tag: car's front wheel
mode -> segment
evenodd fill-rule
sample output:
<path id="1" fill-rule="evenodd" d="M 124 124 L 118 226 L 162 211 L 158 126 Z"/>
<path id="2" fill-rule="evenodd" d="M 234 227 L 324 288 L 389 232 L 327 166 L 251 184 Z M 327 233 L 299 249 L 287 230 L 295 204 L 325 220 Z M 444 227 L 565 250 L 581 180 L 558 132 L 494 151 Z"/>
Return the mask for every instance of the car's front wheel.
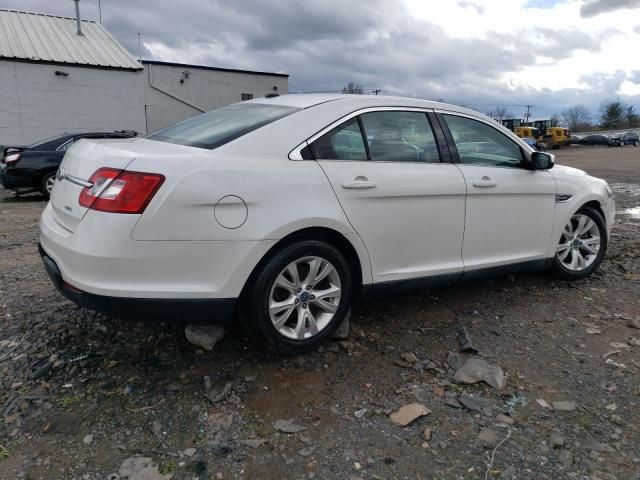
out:
<path id="1" fill-rule="evenodd" d="M 586 277 L 593 273 L 601 263 L 607 249 L 607 233 L 605 221 L 598 211 L 589 207 L 583 207 L 573 215 L 563 229 L 556 251 L 553 264 L 553 270 L 556 276 L 564 280 L 578 280 Z"/>
<path id="2" fill-rule="evenodd" d="M 318 241 L 302 241 L 285 247 L 270 258 L 260 269 L 242 299 L 241 316 L 245 329 L 262 345 L 272 352 L 284 355 L 295 355 L 305 353 L 315 349 L 337 329 L 350 311 L 352 290 L 352 276 L 347 262 L 342 254 L 331 245 Z"/>
<path id="3" fill-rule="evenodd" d="M 633 147 L 638 147 L 640 145 L 640 141 L 639 140 L 635 140 L 633 145 L 635 146 Z"/>

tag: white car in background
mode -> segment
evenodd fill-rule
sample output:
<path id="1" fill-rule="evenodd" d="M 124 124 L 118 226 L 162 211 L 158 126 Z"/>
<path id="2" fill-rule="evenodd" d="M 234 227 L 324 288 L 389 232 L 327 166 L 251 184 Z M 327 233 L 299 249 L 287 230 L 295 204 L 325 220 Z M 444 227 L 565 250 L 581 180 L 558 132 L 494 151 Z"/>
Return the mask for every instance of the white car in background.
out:
<path id="1" fill-rule="evenodd" d="M 427 286 L 514 270 L 550 268 L 562 279 L 580 279 L 594 272 L 604 257 L 616 206 L 607 183 L 573 168 L 554 166 L 553 155 L 533 150 L 512 133 L 480 113 L 456 106 L 414 99 L 356 95 L 287 95 L 239 103 L 194 117 L 143 138 L 79 142 L 68 151 L 58 173 L 51 200 L 42 215 L 40 249 L 48 273 L 62 293 L 80 305 L 116 315 L 140 318 L 221 321 L 240 318 L 249 332 L 271 351 L 291 355 L 314 349 L 343 322 L 356 298 L 401 288 Z"/>

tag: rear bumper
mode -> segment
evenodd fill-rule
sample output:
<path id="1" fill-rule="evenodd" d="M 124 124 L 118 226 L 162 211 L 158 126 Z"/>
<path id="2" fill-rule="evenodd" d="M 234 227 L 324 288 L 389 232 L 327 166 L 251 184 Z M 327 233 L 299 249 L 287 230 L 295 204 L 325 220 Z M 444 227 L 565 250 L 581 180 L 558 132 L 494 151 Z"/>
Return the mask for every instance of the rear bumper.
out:
<path id="1" fill-rule="evenodd" d="M 36 190 L 39 186 L 36 179 L 29 173 L 18 172 L 18 175 L 13 168 L 4 168 L 0 167 L 0 182 L 6 189 L 13 190 Z"/>
<path id="2" fill-rule="evenodd" d="M 232 320 L 237 300 L 236 298 L 196 298 L 180 299 L 115 297 L 94 294 L 80 290 L 64 281 L 60 270 L 55 262 L 39 244 L 38 248 L 46 271 L 55 287 L 68 299 L 82 307 L 101 312 L 116 317 L 140 320 L 148 320 L 182 322 L 228 323 Z"/>

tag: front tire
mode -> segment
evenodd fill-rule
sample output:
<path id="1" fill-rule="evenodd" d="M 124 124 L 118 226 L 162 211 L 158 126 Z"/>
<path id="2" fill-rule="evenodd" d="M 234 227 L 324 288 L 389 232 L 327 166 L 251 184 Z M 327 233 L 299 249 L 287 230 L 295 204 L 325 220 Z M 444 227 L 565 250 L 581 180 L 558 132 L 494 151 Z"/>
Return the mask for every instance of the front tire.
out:
<path id="1" fill-rule="evenodd" d="M 601 214 L 596 210 L 590 207 L 581 207 L 571 218 L 563 230 L 557 246 L 552 268 L 555 276 L 563 280 L 580 280 L 590 275 L 598 268 L 604 257 L 608 245 L 606 224 Z"/>
<path id="2" fill-rule="evenodd" d="M 348 263 L 339 251 L 327 243 L 308 240 L 287 246 L 267 260 L 260 268 L 244 295 L 241 319 L 246 331 L 270 352 L 282 355 L 297 355 L 312 351 L 329 338 L 342 323 L 350 310 L 352 293 L 352 276 Z"/>

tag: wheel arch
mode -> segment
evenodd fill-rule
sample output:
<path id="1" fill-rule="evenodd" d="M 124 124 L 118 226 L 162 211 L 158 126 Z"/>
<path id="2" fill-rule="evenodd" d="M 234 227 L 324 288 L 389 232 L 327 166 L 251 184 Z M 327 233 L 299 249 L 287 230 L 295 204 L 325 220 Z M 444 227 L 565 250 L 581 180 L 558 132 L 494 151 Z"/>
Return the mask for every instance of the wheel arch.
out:
<path id="1" fill-rule="evenodd" d="M 363 285 L 369 278 L 370 266 L 368 261 L 368 257 L 363 258 L 363 253 L 358 254 L 358 249 L 347 236 L 333 229 L 326 227 L 308 227 L 292 232 L 281 239 L 267 251 L 252 270 L 244 285 L 240 295 L 240 299 L 244 297 L 247 290 L 253 282 L 257 274 L 270 258 L 285 247 L 304 240 L 312 240 L 323 241 L 340 251 L 345 257 L 349 265 L 353 278 L 353 293 L 356 298 L 361 295 Z M 358 238 L 357 235 L 349 235 Z M 364 248 L 363 244 L 360 249 Z"/>
<path id="2" fill-rule="evenodd" d="M 599 200 L 589 200 L 581 205 L 577 210 L 576 208 L 576 212 L 585 207 L 588 207 L 592 208 L 598 212 L 606 222 L 606 216 L 601 203 Z"/>

